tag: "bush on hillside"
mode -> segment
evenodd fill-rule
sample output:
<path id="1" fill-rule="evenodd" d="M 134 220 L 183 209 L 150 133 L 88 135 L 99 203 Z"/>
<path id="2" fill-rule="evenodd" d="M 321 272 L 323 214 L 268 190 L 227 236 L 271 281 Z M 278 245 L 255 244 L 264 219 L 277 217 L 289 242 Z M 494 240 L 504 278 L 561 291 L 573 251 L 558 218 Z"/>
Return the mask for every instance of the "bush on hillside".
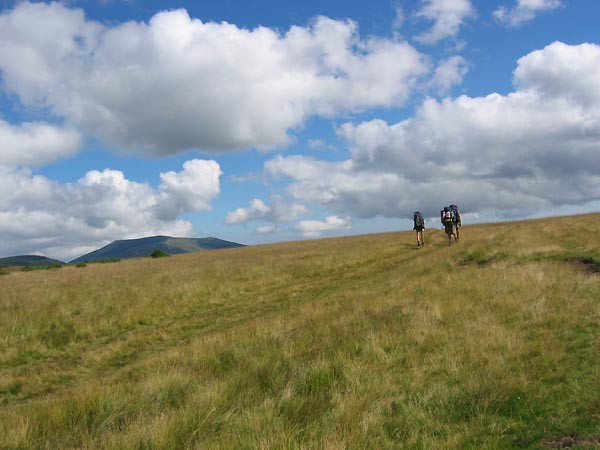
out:
<path id="1" fill-rule="evenodd" d="M 157 249 L 153 252 L 152 252 L 150 256 L 153 258 L 166 257 L 170 256 L 170 255 L 162 250 L 158 249 Z"/>
<path id="2" fill-rule="evenodd" d="M 75 264 L 75 267 L 79 268 L 83 267 L 87 267 L 87 263 L 83 262 L 82 262 Z"/>

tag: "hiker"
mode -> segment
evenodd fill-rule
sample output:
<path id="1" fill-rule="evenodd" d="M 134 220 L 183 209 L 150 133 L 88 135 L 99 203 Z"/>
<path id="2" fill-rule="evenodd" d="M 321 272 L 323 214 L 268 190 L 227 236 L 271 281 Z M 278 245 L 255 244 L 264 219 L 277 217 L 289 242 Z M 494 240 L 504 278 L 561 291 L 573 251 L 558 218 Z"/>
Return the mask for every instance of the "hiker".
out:
<path id="1" fill-rule="evenodd" d="M 456 240 L 459 240 L 460 236 L 459 228 L 462 226 L 460 213 L 456 204 L 452 204 L 451 203 L 450 208 L 453 213 L 454 217 L 454 228 L 456 236 Z"/>
<path id="2" fill-rule="evenodd" d="M 440 211 L 440 218 L 443 225 L 444 225 L 445 231 L 448 237 L 448 242 L 451 246 L 451 238 L 454 237 L 455 241 L 457 240 L 456 235 L 454 229 L 454 216 L 449 206 Z"/>
<path id="3" fill-rule="evenodd" d="M 425 229 L 425 220 L 422 215 L 421 211 L 417 211 L 414 213 L 413 222 L 414 223 L 413 228 L 416 232 L 417 244 L 419 246 L 425 245 L 424 244 L 423 230 Z"/>

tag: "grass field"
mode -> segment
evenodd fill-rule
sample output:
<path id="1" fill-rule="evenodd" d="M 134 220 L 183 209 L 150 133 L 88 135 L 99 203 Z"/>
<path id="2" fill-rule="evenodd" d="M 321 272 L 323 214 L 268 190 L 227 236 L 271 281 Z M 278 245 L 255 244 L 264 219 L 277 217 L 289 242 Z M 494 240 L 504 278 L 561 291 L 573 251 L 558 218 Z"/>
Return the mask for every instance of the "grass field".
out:
<path id="1" fill-rule="evenodd" d="M 30 272 L 12 272 L 0 278 L 0 448 L 219 449 L 511 449 L 600 448 L 600 275 L 600 214 L 542 220 L 463 227 L 461 242 L 449 247 L 441 230 L 426 231 L 427 246 L 417 250 L 413 232 L 391 233 L 280 244 Z"/>

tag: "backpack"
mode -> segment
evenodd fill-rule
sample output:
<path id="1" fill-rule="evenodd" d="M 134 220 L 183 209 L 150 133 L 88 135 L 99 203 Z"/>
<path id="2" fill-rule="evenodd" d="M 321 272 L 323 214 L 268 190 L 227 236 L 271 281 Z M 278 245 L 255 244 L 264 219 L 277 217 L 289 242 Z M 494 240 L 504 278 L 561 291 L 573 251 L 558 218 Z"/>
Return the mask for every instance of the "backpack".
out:
<path id="1" fill-rule="evenodd" d="M 424 220 L 422 215 L 420 212 L 416 212 L 415 211 L 413 221 L 414 219 L 414 226 L 417 227 L 423 227 L 424 225 Z"/>
<path id="2" fill-rule="evenodd" d="M 454 219 L 454 215 L 451 209 L 447 207 L 445 207 L 443 211 L 441 213 L 441 219 L 442 223 L 452 222 Z"/>
<path id="3" fill-rule="evenodd" d="M 454 216 L 454 221 L 455 223 L 459 223 L 461 220 L 460 221 L 460 216 L 457 205 L 450 205 L 450 208 Z"/>

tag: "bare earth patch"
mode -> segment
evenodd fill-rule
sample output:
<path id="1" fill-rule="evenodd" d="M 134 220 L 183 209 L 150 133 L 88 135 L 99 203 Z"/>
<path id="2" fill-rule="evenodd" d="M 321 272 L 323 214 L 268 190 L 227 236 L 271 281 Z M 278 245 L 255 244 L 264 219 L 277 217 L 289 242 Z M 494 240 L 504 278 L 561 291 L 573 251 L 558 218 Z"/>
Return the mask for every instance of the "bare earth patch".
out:
<path id="1" fill-rule="evenodd" d="M 554 438 L 543 441 L 543 445 L 547 448 L 552 449 L 565 449 L 588 448 L 600 448 L 600 441 L 594 438 L 583 438 L 573 434 L 568 436 Z"/>
<path id="2" fill-rule="evenodd" d="M 573 268 L 585 273 L 589 275 L 600 275 L 600 261 L 590 257 L 582 257 L 580 258 L 570 258 L 566 260 Z"/>

